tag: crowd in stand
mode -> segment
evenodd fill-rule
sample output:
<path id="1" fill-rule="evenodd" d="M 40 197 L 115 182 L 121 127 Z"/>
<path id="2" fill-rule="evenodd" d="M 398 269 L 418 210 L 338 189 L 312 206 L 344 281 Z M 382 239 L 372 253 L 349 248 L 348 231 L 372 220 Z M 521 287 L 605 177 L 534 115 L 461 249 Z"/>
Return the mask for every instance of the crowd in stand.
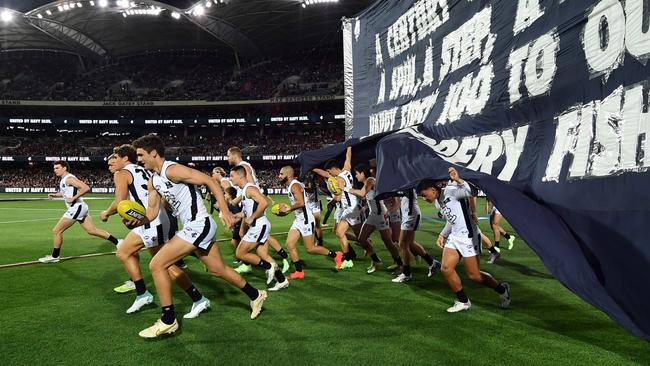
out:
<path id="1" fill-rule="evenodd" d="M 288 131 L 276 131 L 271 134 L 266 134 L 259 130 L 250 130 L 241 134 L 231 131 L 221 136 L 207 136 L 199 134 L 194 134 L 190 136 L 176 136 L 161 134 L 166 143 L 168 155 L 225 155 L 228 148 L 232 146 L 239 146 L 245 155 L 271 155 L 298 154 L 303 151 L 312 150 L 335 143 L 342 142 L 344 138 L 342 130 L 335 128 Z M 112 151 L 112 147 L 125 143 L 129 143 L 138 136 L 91 136 L 87 134 L 81 135 L 71 135 L 12 138 L 10 146 L 4 146 L 0 140 L 0 155 L 28 156 L 108 156 Z"/>
<path id="2" fill-rule="evenodd" d="M 336 52 L 320 51 L 309 54 L 302 58 L 293 55 L 285 58 L 261 61 L 237 68 L 223 63 L 223 59 L 198 55 L 154 55 L 134 57 L 90 70 L 82 70 L 73 59 L 68 59 L 64 56 L 44 58 L 42 54 L 33 58 L 23 56 L 20 62 L 4 62 L 0 72 L 0 99 L 31 100 L 81 101 L 126 100 L 130 101 L 147 100 L 237 100 L 264 99 L 293 95 L 336 95 L 342 93 L 342 60 Z"/>
<path id="3" fill-rule="evenodd" d="M 54 175 L 51 164 L 42 163 L 39 165 L 26 168 L 19 167 L 0 169 L 0 188 L 57 188 L 60 180 Z M 87 184 L 92 188 L 113 188 L 113 183 L 112 176 L 105 166 L 99 165 L 87 166 L 71 163 L 71 173 Z M 284 188 L 278 178 L 279 168 L 268 168 L 264 169 L 260 168 L 256 172 L 261 187 L 269 189 L 274 188 Z M 208 166 L 202 169 L 206 174 L 210 174 L 210 167 Z"/>

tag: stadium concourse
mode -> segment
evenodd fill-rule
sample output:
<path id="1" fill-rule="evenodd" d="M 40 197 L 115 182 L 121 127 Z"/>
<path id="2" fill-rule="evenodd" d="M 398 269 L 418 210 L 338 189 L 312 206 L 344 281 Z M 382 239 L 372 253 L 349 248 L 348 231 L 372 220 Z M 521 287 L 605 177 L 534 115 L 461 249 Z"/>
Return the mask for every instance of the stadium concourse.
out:
<path id="1" fill-rule="evenodd" d="M 460 157 L 438 159 L 459 143 L 422 150 L 420 144 L 450 142 L 426 137 L 428 117 L 448 105 L 434 98 L 447 93 L 462 99 L 462 93 L 424 89 L 435 86 L 441 46 L 468 39 L 449 32 L 470 32 L 505 18 L 528 25 L 548 12 L 578 6 L 564 1 L 376 0 L 0 0 L 0 340 L 1 365 L 66 364 L 177 365 L 181 364 L 466 365 L 650 364 L 649 344 L 616 318 L 592 306 L 550 268 L 529 228 L 539 219 L 540 230 L 550 221 L 543 215 L 506 216 L 518 195 L 518 185 L 507 185 L 512 199 L 484 196 L 498 185 L 484 175 L 487 163 L 474 168 Z M 463 153 L 494 155 L 499 149 L 478 144 L 486 140 L 471 126 L 461 132 L 476 143 Z M 522 147 L 518 132 L 508 141 L 505 131 L 497 137 L 509 154 Z M 474 65 L 448 59 L 450 80 Z M 480 42 L 483 63 L 491 57 L 486 50 L 503 45 L 500 39 Z M 457 132 L 449 107 L 443 137 Z M 614 7 L 618 0 L 593 0 L 594 5 Z M 523 27 L 505 37 L 528 36 Z M 498 167 L 510 160 L 500 157 L 488 165 Z M 370 81 L 364 75 L 390 71 Z M 612 21 L 602 32 L 619 24 Z"/>

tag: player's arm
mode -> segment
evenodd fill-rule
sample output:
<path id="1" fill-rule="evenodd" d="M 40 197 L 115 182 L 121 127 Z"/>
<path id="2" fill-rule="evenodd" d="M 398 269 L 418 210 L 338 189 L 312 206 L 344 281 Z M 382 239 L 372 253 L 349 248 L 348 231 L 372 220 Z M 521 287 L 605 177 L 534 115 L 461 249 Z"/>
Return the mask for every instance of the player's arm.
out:
<path id="1" fill-rule="evenodd" d="M 443 229 L 440 233 L 437 239 L 437 245 L 441 248 L 445 247 L 444 246 L 444 242 L 451 232 L 451 226 L 449 222 L 447 221 L 444 228 Z"/>
<path id="2" fill-rule="evenodd" d="M 149 223 L 157 218 L 160 212 L 160 208 L 163 200 L 158 192 L 153 186 L 152 179 L 149 179 L 147 186 L 148 190 L 148 205 L 146 208 L 145 217 L 141 220 L 128 220 L 124 219 L 122 220 L 125 226 L 126 226 L 130 229 L 144 225 Z"/>
<path id="3" fill-rule="evenodd" d="M 232 186 L 230 182 L 228 180 L 224 179 L 220 181 L 220 184 L 223 190 L 224 190 Z"/>
<path id="4" fill-rule="evenodd" d="M 362 188 L 358 189 L 344 188 L 344 191 L 346 191 L 352 194 L 361 198 L 365 198 L 367 194 L 367 192 L 371 190 L 374 186 L 373 180 L 371 179 L 367 179 Z"/>
<path id="5" fill-rule="evenodd" d="M 90 191 L 90 187 L 86 184 L 77 178 L 71 177 L 72 178 L 68 178 L 66 182 L 70 185 L 77 188 L 78 190 L 77 194 L 74 196 L 66 199 L 68 203 L 72 203 Z"/>
<path id="6" fill-rule="evenodd" d="M 492 209 L 492 203 L 490 199 L 486 196 L 486 200 L 485 213 L 489 215 Z"/>
<path id="7" fill-rule="evenodd" d="M 226 225 L 231 226 L 235 223 L 235 219 L 229 209 L 221 188 L 207 175 L 197 170 L 178 164 L 174 164 L 167 169 L 167 177 L 174 182 L 179 183 L 181 182 L 198 186 L 205 184 L 216 198 L 218 206 L 222 215 L 222 218 Z"/>
<path id="8" fill-rule="evenodd" d="M 121 170 L 114 173 L 113 178 L 115 189 L 115 199 L 108 208 L 100 213 L 100 219 L 105 222 L 107 221 L 110 216 L 117 213 L 117 207 L 118 203 L 124 200 L 128 199 L 128 190 L 129 178 L 131 174 L 127 171 Z"/>
<path id="9" fill-rule="evenodd" d="M 58 198 L 63 196 L 63 194 L 61 193 L 48 193 L 48 199 Z"/>
<path id="10" fill-rule="evenodd" d="M 315 168 L 311 170 L 313 171 L 313 172 L 326 179 L 330 177 L 329 173 L 326 171 L 322 169 L 318 168 Z"/>
<path id="11" fill-rule="evenodd" d="M 472 219 L 477 226 L 479 223 L 477 214 L 476 209 L 477 196 L 473 196 L 468 199 L 469 201 L 470 212 L 471 214 Z"/>
<path id="12" fill-rule="evenodd" d="M 451 180 L 456 183 L 455 189 L 447 190 L 446 193 L 457 199 L 462 199 L 469 198 L 473 196 L 471 189 L 465 181 L 461 179 L 456 169 L 452 167 L 449 167 L 449 172 Z"/>
<path id="13" fill-rule="evenodd" d="M 249 187 L 245 193 L 243 194 L 247 194 L 247 197 L 253 200 L 257 203 L 257 209 L 253 212 L 251 216 L 246 218 L 244 221 L 249 227 L 253 222 L 254 220 L 264 215 L 264 211 L 268 206 L 268 202 L 265 197 L 260 191 L 260 190 L 255 187 Z"/>
<path id="14" fill-rule="evenodd" d="M 350 145 L 346 150 L 346 158 L 343 166 L 343 170 L 351 171 L 352 169 L 352 148 Z"/>
<path id="15" fill-rule="evenodd" d="M 296 210 L 300 209 L 305 206 L 305 203 L 303 197 L 304 196 L 302 187 L 298 184 L 294 184 L 291 189 L 292 193 L 295 198 L 296 202 L 291 206 L 286 205 L 282 205 L 280 211 L 282 217 Z"/>

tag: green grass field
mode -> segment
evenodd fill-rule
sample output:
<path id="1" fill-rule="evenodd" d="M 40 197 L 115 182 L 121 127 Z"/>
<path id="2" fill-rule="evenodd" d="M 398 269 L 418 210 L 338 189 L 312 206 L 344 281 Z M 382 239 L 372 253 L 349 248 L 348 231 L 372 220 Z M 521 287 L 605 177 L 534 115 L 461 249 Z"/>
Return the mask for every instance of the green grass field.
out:
<path id="1" fill-rule="evenodd" d="M 159 307 L 151 306 L 136 314 L 128 315 L 124 312 L 133 302 L 133 294 L 118 295 L 111 289 L 128 278 L 114 255 L 11 268 L 0 268 L 0 365 L 91 364 L 96 365 L 271 364 L 288 365 L 327 364 L 520 365 L 603 365 L 650 364 L 650 345 L 626 332 L 602 313 L 583 302 L 554 279 L 524 242 L 518 239 L 512 251 L 502 250 L 503 256 L 496 265 L 482 265 L 499 280 L 511 282 L 513 298 L 511 308 L 504 311 L 498 307 L 498 297 L 493 291 L 472 284 L 461 274 L 467 293 L 473 304 L 471 311 L 449 315 L 444 310 L 453 303 L 454 297 L 442 277 L 426 278 L 426 263 L 414 264 L 414 281 L 407 284 L 390 283 L 391 276 L 385 269 L 367 276 L 368 258 L 357 259 L 353 270 L 335 273 L 326 259 L 303 254 L 307 278 L 278 293 L 271 293 L 261 316 L 252 322 L 249 318 L 248 298 L 238 290 L 204 272 L 202 265 L 194 258 L 188 258 L 188 272 L 195 284 L 212 302 L 212 309 L 193 320 L 181 321 L 181 330 L 172 337 L 154 341 L 141 340 L 137 332 L 153 323 L 159 315 Z M 31 261 L 51 252 L 51 229 L 63 212 L 63 203 L 46 201 L 0 202 L 0 264 Z M 87 235 L 77 224 L 65 234 L 62 257 L 112 251 L 113 245 Z M 98 212 L 109 204 L 110 196 L 95 196 L 103 198 L 88 201 L 95 224 L 122 238 L 128 231 L 115 216 L 106 223 L 99 222 Z M 437 258 L 442 252 L 432 244 L 442 224 L 436 221 L 426 221 L 416 238 Z M 185 293 L 175 288 L 175 306 L 179 316 L 190 310 L 191 302 Z M 270 217 L 274 232 L 287 231 L 291 218 Z M 258 269 L 246 278 L 256 287 L 264 287 L 264 272 Z M 149 290 L 155 290 L 146 266 L 151 256 L 143 253 L 141 260 Z M 229 264 L 233 256 L 230 244 L 222 243 L 222 253 Z M 376 237 L 376 246 L 385 262 L 391 258 Z M 339 248 L 334 236 L 328 233 L 325 244 L 332 249 Z M 433 215 L 431 206 L 422 204 L 424 215 Z M 482 230 L 489 233 L 487 221 L 481 221 Z M 1 200 L 17 195 L 0 195 Z M 221 227 L 218 238 L 225 237 Z"/>

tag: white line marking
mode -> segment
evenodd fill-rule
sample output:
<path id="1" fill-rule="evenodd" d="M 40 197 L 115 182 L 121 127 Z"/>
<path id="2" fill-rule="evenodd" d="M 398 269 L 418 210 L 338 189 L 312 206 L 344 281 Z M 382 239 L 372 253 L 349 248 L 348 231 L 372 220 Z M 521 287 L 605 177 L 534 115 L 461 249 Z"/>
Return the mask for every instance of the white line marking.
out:
<path id="1" fill-rule="evenodd" d="M 32 222 L 41 221 L 56 220 L 60 219 L 60 217 L 56 217 L 54 218 L 46 218 L 38 219 L 24 220 L 20 220 L 10 221 L 0 222 L 0 224 L 6 224 L 21 223 Z"/>

